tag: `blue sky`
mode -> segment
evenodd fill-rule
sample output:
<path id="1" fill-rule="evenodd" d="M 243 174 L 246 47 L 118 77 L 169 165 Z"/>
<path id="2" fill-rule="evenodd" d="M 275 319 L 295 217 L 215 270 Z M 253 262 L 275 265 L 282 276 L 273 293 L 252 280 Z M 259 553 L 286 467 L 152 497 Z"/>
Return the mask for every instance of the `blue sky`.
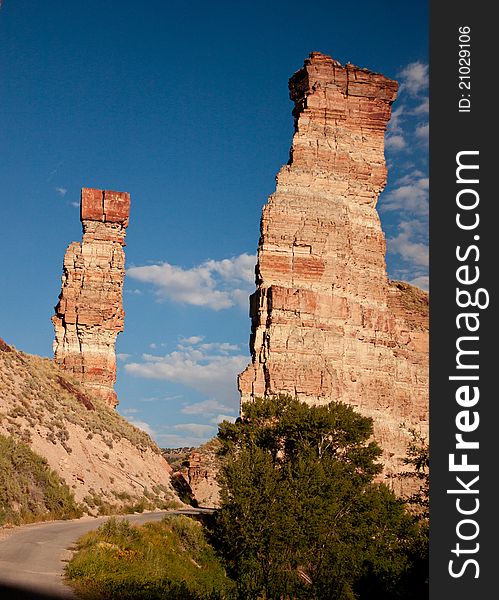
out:
<path id="1" fill-rule="evenodd" d="M 428 111 L 427 2 L 368 1 L 346 2 L 213 2 L 127 1 L 4 1 L 0 13 L 2 88 L 0 92 L 0 137 L 1 151 L 0 254 L 3 266 L 2 291 L 0 295 L 0 337 L 26 352 L 51 356 L 53 329 L 50 320 L 59 293 L 63 256 L 68 243 L 82 239 L 77 205 L 82 186 L 131 192 L 132 204 L 126 251 L 128 273 L 125 283 L 125 332 L 117 338 L 119 412 L 149 431 L 161 446 L 197 445 L 215 434 L 218 420 L 238 414 L 236 375 L 248 362 L 249 321 L 247 296 L 254 290 L 253 267 L 258 240 L 261 208 L 274 189 L 276 172 L 287 161 L 293 126 L 286 82 L 311 51 L 317 50 L 397 79 L 402 84 L 387 135 L 388 185 L 378 204 L 388 243 L 388 276 L 428 286 Z"/>

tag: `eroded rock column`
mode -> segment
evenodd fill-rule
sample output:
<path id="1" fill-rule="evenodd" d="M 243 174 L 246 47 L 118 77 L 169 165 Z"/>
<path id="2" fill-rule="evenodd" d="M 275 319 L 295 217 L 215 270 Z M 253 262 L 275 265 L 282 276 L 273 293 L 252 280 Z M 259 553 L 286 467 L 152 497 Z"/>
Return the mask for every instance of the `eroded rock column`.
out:
<path id="1" fill-rule="evenodd" d="M 326 55 L 313 52 L 289 83 L 295 127 L 289 163 L 280 170 L 275 191 L 263 209 L 256 273 L 257 289 L 250 300 L 252 362 L 238 378 L 242 404 L 258 396 L 288 393 L 310 403 L 346 402 L 374 420 L 376 438 L 384 449 L 385 476 L 400 470 L 408 439 L 407 429 L 400 429 L 401 422 L 427 432 L 428 419 L 428 348 L 427 295 L 416 287 L 388 282 L 385 263 L 385 241 L 376 207 L 378 196 L 385 186 L 387 174 L 384 155 L 384 135 L 397 89 L 397 83 L 381 75 L 348 64 L 344 66 Z"/>
<path id="2" fill-rule="evenodd" d="M 126 229 L 128 225 L 130 205 L 129 193 L 83 188 L 81 194 L 80 218 L 83 226 L 83 242 L 73 242 L 67 248 L 64 259 L 61 294 L 52 319 L 55 328 L 54 359 L 63 368 L 71 372 L 95 394 L 104 399 L 110 406 L 115 407 L 118 403 L 114 387 L 116 376 L 115 344 L 117 335 L 123 330 L 124 316 L 122 301 L 122 292 L 125 270 L 125 259 L 124 250 Z"/>

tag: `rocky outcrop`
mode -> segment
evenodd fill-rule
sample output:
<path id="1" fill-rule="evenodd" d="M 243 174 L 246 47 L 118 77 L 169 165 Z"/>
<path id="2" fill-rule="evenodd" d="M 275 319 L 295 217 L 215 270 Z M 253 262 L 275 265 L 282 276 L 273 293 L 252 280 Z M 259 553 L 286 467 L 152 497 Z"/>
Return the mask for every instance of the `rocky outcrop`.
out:
<path id="1" fill-rule="evenodd" d="M 219 471 L 219 462 L 218 453 L 220 446 L 219 439 L 215 437 L 199 447 L 170 448 L 162 450 L 163 455 L 173 469 L 172 483 L 180 498 L 196 506 L 200 506 L 204 508 L 217 508 L 220 504 L 220 492 L 218 483 L 216 479 Z"/>
<path id="2" fill-rule="evenodd" d="M 190 453 L 187 471 L 187 479 L 194 498 L 198 506 L 208 508 L 217 508 L 220 504 L 220 490 L 217 478 L 219 470 L 219 465 L 216 453 L 216 440 L 209 442 L 197 451 Z"/>
<path id="3" fill-rule="evenodd" d="M 114 408 L 118 402 L 113 388 L 116 378 L 115 345 L 117 334 L 123 331 L 124 317 L 122 302 L 122 292 L 125 269 L 124 240 L 129 217 L 130 197 L 128 193 L 83 188 L 81 194 L 81 205 L 80 216 L 83 228 L 83 242 L 72 242 L 65 252 L 62 281 L 62 290 L 52 320 L 55 330 L 54 359 L 62 368 L 71 372 L 95 394 Z"/>
<path id="4" fill-rule="evenodd" d="M 384 133 L 397 92 L 397 83 L 383 76 L 349 64 L 343 66 L 328 56 L 314 52 L 289 82 L 290 96 L 295 104 L 293 112 L 295 129 L 289 162 L 278 172 L 276 189 L 263 209 L 256 275 L 257 290 L 250 298 L 252 326 L 250 345 L 252 362 L 239 377 L 242 406 L 255 397 L 287 393 L 309 403 L 320 404 L 336 400 L 345 402 L 374 419 L 376 438 L 384 449 L 385 476 L 400 470 L 408 439 L 406 429 L 400 428 L 401 422 L 427 432 L 428 418 L 428 301 L 425 293 L 407 284 L 389 282 L 385 262 L 385 241 L 376 207 L 378 196 L 385 186 L 387 173 L 384 156 Z"/>
<path id="5" fill-rule="evenodd" d="M 13 351 L 11 347 L 1 338 L 0 339 L 0 351 L 3 352 L 11 352 Z"/>

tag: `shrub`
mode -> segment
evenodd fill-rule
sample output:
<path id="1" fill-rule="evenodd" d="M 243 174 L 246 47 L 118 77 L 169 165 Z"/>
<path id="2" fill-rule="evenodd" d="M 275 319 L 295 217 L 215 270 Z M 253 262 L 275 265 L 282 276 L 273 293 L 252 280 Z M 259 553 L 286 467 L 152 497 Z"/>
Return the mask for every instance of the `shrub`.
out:
<path id="1" fill-rule="evenodd" d="M 96 531 L 85 535 L 77 543 L 78 551 L 66 568 L 66 574 L 79 594 L 85 599 L 100 598 L 126 600 L 228 600 L 233 598 L 234 584 L 227 577 L 212 547 L 208 544 L 201 524 L 186 517 L 172 515 L 157 523 L 149 523 L 140 527 L 131 525 L 127 520 L 111 518 Z"/>
<path id="2" fill-rule="evenodd" d="M 82 511 L 75 501 L 70 489 L 48 465 L 46 460 L 32 451 L 26 444 L 4 436 L 0 434 L 0 480 L 2 484 L 0 488 L 0 525 L 7 522 L 17 524 L 39 520 L 75 518 L 81 516 Z"/>

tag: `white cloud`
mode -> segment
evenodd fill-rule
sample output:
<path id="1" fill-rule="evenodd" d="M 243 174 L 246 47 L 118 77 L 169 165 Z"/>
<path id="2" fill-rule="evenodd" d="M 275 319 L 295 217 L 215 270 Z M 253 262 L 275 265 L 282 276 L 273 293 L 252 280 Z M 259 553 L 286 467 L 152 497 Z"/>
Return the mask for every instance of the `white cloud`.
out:
<path id="1" fill-rule="evenodd" d="M 160 433 L 155 438 L 156 442 L 160 447 L 165 448 L 197 447 L 212 437 L 216 436 L 216 428 L 213 426 L 211 435 L 201 437 L 189 435 L 182 435 L 178 433 Z"/>
<path id="2" fill-rule="evenodd" d="M 130 267 L 127 271 L 128 276 L 139 281 L 152 284 L 159 300 L 168 299 L 177 302 L 197 306 L 203 306 L 217 311 L 229 308 L 235 305 L 248 306 L 248 297 L 254 288 L 254 267 L 256 260 L 255 256 L 244 253 L 239 256 L 218 261 L 208 260 L 190 269 L 185 269 L 165 262 L 148 266 Z"/>
<path id="3" fill-rule="evenodd" d="M 255 256 L 244 253 L 238 256 L 228 259 L 224 259 L 219 261 L 211 260 L 206 261 L 205 265 L 209 269 L 218 274 L 225 280 L 241 280 L 250 283 L 254 283 L 255 275 L 255 266 L 256 260 Z"/>
<path id="4" fill-rule="evenodd" d="M 214 343 L 205 343 L 200 345 L 199 348 L 204 351 L 209 351 L 214 350 L 218 351 L 223 354 L 226 354 L 233 351 L 237 351 L 240 349 L 239 345 L 227 343 L 228 342 L 220 343 L 216 342 Z"/>
<path id="5" fill-rule="evenodd" d="M 131 357 L 131 354 L 123 353 L 119 353 L 115 356 L 117 356 L 118 360 L 122 361 L 126 361 L 127 359 Z"/>
<path id="6" fill-rule="evenodd" d="M 189 433 L 197 437 L 202 437 L 209 434 L 213 433 L 213 425 L 194 423 L 181 423 L 173 426 L 174 429 L 177 430 Z"/>
<path id="7" fill-rule="evenodd" d="M 405 176 L 397 181 L 394 188 L 389 191 L 381 197 L 380 208 L 385 211 L 403 211 L 417 214 L 421 216 L 427 215 L 428 211 L 428 197 L 429 179 L 417 170 Z"/>
<path id="8" fill-rule="evenodd" d="M 228 354 L 238 346 L 224 343 L 203 344 L 204 348 L 197 346 L 186 347 L 180 346 L 177 350 L 162 356 L 143 354 L 143 363 L 129 363 L 125 365 L 125 370 L 130 374 L 141 377 L 164 380 L 179 383 L 225 403 L 229 400 L 234 402 L 237 397 L 236 380 L 237 374 L 243 370 L 249 361 L 249 357 L 241 354 Z"/>
<path id="9" fill-rule="evenodd" d="M 428 265 L 429 251 L 428 244 L 423 241 L 419 240 L 423 224 L 417 221 L 406 221 L 399 224 L 399 231 L 398 235 L 387 240 L 388 250 L 393 253 L 398 255 L 404 260 L 416 266 L 425 267 Z"/>
<path id="10" fill-rule="evenodd" d="M 423 123 L 416 126 L 415 135 L 417 139 L 427 142 L 428 141 L 429 133 L 429 124 L 427 123 Z"/>
<path id="11" fill-rule="evenodd" d="M 429 99 L 430 98 L 426 97 L 425 98 L 421 100 L 420 104 L 417 105 L 411 112 L 411 114 L 416 115 L 425 115 L 429 113 Z"/>
<path id="12" fill-rule="evenodd" d="M 413 183 L 415 180 L 420 179 L 425 177 L 425 174 L 420 170 L 416 168 L 412 165 L 408 165 L 411 171 L 403 176 L 397 179 L 397 185 L 404 185 Z M 428 178 L 426 181 L 426 185 L 428 188 Z"/>
<path id="13" fill-rule="evenodd" d="M 131 423 L 135 426 L 144 431 L 152 437 L 154 437 L 157 435 L 156 433 L 150 425 L 144 421 L 140 420 L 137 420 L 133 418 L 130 418 L 129 421 Z"/>
<path id="14" fill-rule="evenodd" d="M 55 190 L 61 197 L 64 197 L 67 193 L 68 190 L 66 188 L 62 187 L 56 187 Z"/>
<path id="15" fill-rule="evenodd" d="M 386 216 L 386 228 L 393 232 L 387 240 L 387 249 L 390 254 L 390 276 L 427 288 L 429 188 L 427 169 L 428 116 L 429 106 L 428 92 L 429 74 L 428 65 L 421 61 L 416 61 L 405 66 L 397 75 L 401 84 L 399 91 L 399 105 L 393 112 L 388 128 L 386 139 L 387 155 L 389 159 L 389 171 L 397 175 L 380 198 L 379 211 Z"/>
<path id="16" fill-rule="evenodd" d="M 390 119 L 388 123 L 387 129 L 390 134 L 393 134 L 402 132 L 402 126 L 403 116 L 406 110 L 404 104 L 400 105 L 392 111 Z"/>
<path id="17" fill-rule="evenodd" d="M 180 423 L 168 427 L 156 434 L 155 438 L 158 444 L 162 447 L 197 447 L 216 435 L 217 431 L 216 423 L 211 424 L 191 423 Z"/>
<path id="18" fill-rule="evenodd" d="M 139 398 L 139 402 L 148 403 L 167 401 L 181 400 L 184 396 L 176 394 L 175 395 L 153 396 L 143 397 Z"/>
<path id="19" fill-rule="evenodd" d="M 398 76 L 401 80 L 400 92 L 406 92 L 412 96 L 416 96 L 427 88 L 429 83 L 429 70 L 427 64 L 418 61 L 409 64 L 399 72 Z"/>
<path id="20" fill-rule="evenodd" d="M 403 135 L 398 134 L 394 135 L 388 134 L 385 139 L 385 147 L 389 150 L 400 150 L 406 147 L 406 143 Z"/>
<path id="21" fill-rule="evenodd" d="M 181 410 L 181 413 L 193 415 L 204 415 L 208 417 L 216 415 L 222 411 L 233 411 L 234 409 L 233 403 L 223 402 L 217 399 L 209 399 L 199 402 L 185 405 Z"/>
<path id="22" fill-rule="evenodd" d="M 232 423 L 236 422 L 235 421 L 238 417 L 234 415 L 218 414 L 218 415 L 211 419 L 211 422 L 217 425 L 224 421 L 228 421 Z"/>
<path id="23" fill-rule="evenodd" d="M 202 341 L 204 340 L 204 336 L 191 336 L 189 337 L 181 337 L 179 341 L 182 344 L 194 345 L 198 344 Z"/>
<path id="24" fill-rule="evenodd" d="M 425 276 L 420 276 L 415 278 L 410 281 L 409 282 L 409 283 L 422 289 L 426 291 L 430 290 L 429 289 L 429 276 L 427 275 L 423 275 Z"/>

